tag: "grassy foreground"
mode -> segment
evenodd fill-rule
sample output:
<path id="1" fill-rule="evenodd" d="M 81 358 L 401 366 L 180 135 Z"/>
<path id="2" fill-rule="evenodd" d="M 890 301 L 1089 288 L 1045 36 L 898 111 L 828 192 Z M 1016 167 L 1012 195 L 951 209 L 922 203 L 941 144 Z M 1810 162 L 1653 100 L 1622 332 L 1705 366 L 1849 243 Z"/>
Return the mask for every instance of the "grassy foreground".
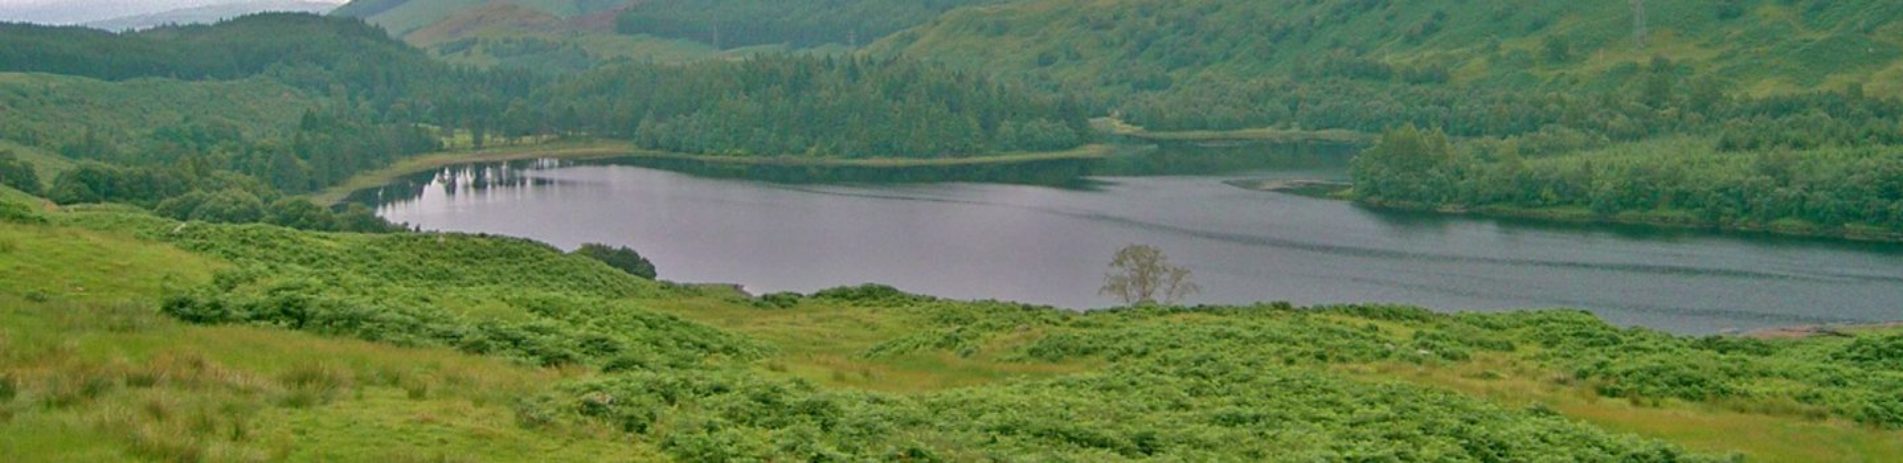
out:
<path id="1" fill-rule="evenodd" d="M 15 461 L 558 461 L 907 460 L 914 461 L 1333 460 L 1491 460 L 1694 461 L 1734 454 L 1753 461 L 1896 461 L 1903 458 L 1902 333 L 1876 330 L 1845 338 L 1786 339 L 1692 338 L 1611 326 L 1578 311 L 1448 315 L 1390 306 L 1141 308 L 1083 314 L 1006 303 L 943 301 L 873 286 L 761 297 L 639 280 L 585 258 L 518 239 L 439 234 L 326 234 L 264 226 L 179 223 L 120 207 L 74 207 L 0 221 L 0 365 L 0 451 Z"/>

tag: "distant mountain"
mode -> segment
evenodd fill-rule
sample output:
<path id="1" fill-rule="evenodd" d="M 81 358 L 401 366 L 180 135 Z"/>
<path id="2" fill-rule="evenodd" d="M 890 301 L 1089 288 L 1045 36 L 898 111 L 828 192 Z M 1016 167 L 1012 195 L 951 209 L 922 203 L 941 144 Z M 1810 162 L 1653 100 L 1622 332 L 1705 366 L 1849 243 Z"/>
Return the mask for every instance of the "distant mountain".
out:
<path id="1" fill-rule="evenodd" d="M 260 0 L 31 0 L 0 0 L 0 21 L 61 25 L 80 24 L 134 16 L 156 14 L 169 11 L 211 6 L 256 2 Z M 310 2 L 341 4 L 347 0 L 304 0 Z"/>
<path id="2" fill-rule="evenodd" d="M 113 31 L 140 30 L 171 24 L 203 24 L 261 12 L 293 12 L 325 14 L 339 7 L 338 3 L 307 0 L 255 0 L 238 3 L 224 4 L 179 9 L 147 14 L 133 15 L 83 23 L 84 26 Z"/>

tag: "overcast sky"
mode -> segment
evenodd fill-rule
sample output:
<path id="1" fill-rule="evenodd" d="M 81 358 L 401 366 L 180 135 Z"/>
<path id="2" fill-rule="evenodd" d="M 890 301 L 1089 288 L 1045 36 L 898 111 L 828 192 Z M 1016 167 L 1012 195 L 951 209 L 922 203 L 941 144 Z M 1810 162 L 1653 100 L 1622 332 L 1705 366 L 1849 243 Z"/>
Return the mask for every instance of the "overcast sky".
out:
<path id="1" fill-rule="evenodd" d="M 0 20 L 63 24 L 100 20 L 132 15 L 152 13 L 176 9 L 228 3 L 244 3 L 252 0 L 0 0 Z M 328 3 L 341 4 L 347 0 L 308 0 Z"/>

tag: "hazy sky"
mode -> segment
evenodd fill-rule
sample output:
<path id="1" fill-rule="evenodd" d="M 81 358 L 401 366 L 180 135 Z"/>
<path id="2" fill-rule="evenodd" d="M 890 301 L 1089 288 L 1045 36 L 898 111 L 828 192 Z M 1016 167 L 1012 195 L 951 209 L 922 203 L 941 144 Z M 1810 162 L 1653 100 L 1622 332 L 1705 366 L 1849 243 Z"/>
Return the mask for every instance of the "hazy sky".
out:
<path id="1" fill-rule="evenodd" d="M 64 24 L 91 21 L 184 8 L 230 3 L 244 3 L 251 0 L 0 0 L 0 20 Z M 347 0 L 308 0 L 329 3 L 341 4 Z"/>

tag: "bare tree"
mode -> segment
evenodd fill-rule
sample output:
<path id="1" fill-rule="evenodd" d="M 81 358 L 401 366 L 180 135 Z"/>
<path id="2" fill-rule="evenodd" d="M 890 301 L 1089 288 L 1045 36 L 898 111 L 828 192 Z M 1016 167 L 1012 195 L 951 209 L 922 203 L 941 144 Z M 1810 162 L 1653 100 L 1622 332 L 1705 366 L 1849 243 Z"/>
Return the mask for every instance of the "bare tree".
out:
<path id="1" fill-rule="evenodd" d="M 1099 294 L 1115 296 L 1127 304 L 1175 303 L 1190 295 L 1200 292 L 1201 288 L 1190 280 L 1191 272 L 1187 269 L 1174 266 L 1160 249 L 1145 245 L 1130 245 L 1118 251 L 1110 265 L 1111 271 L 1105 275 L 1105 283 Z"/>

